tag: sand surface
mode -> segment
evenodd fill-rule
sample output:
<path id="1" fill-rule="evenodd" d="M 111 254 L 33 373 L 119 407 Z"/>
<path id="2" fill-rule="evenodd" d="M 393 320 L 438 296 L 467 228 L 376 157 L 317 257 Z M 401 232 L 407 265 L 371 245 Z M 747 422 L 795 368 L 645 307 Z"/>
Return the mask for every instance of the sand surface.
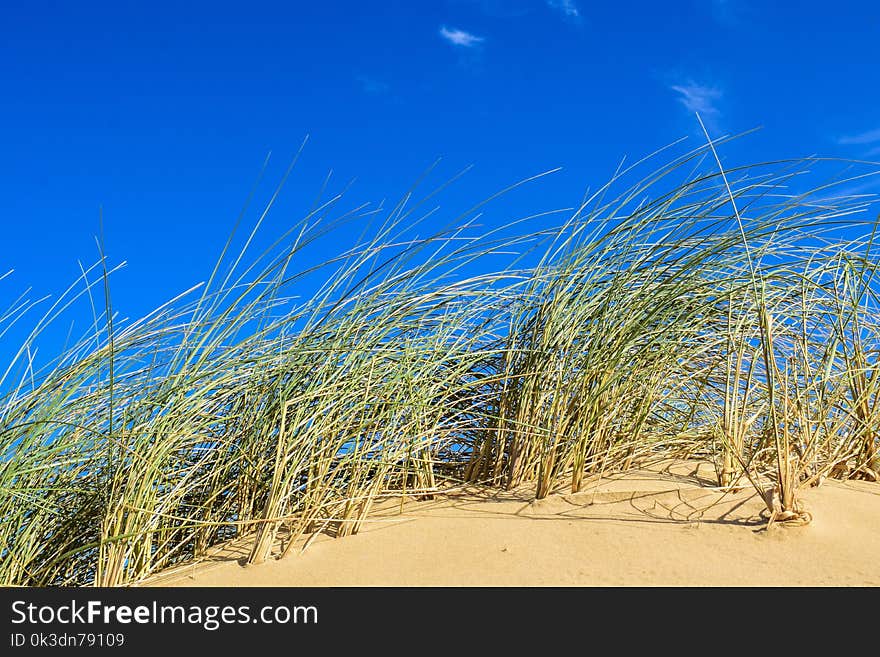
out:
<path id="1" fill-rule="evenodd" d="M 751 488 L 732 494 L 714 490 L 710 465 L 676 461 L 655 468 L 606 477 L 577 494 L 560 493 L 535 502 L 532 490 L 493 492 L 471 489 L 425 501 L 406 501 L 401 515 L 399 502 L 387 505 L 356 535 L 337 539 L 321 534 L 303 552 L 295 549 L 284 559 L 245 567 L 240 565 L 250 546 L 244 541 L 225 546 L 205 561 L 176 568 L 143 584 L 163 586 L 801 586 L 880 586 L 880 484 L 857 481 L 831 481 L 805 491 L 802 498 L 814 521 L 806 526 L 775 525 L 768 530 L 760 514 L 764 505 Z"/>

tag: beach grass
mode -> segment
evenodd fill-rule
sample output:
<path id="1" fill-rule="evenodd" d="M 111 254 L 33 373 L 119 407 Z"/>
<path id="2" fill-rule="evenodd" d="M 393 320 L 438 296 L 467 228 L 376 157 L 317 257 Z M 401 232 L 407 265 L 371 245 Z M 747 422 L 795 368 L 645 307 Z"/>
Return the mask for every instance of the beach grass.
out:
<path id="1" fill-rule="evenodd" d="M 430 496 L 466 481 L 507 489 L 530 485 L 540 500 L 563 484 L 577 493 L 588 476 L 671 457 L 709 459 L 722 489 L 752 486 L 766 502 L 768 523 L 809 523 L 798 492 L 830 477 L 876 479 L 880 470 L 877 354 L 880 341 L 874 236 L 878 217 L 868 198 L 845 195 L 846 178 L 795 192 L 823 161 L 811 157 L 723 169 L 717 150 L 723 143 L 711 142 L 672 158 L 663 150 L 618 173 L 574 209 L 525 219 L 502 230 L 481 230 L 467 221 L 482 204 L 436 235 L 414 238 L 410 227 L 428 215 L 436 189 L 417 202 L 415 189 L 390 210 L 340 210 L 339 196 L 317 206 L 256 258 L 249 248 L 275 196 L 237 253 L 227 245 L 206 283 L 178 296 L 138 321 L 123 322 L 113 313 L 112 270 L 103 254 L 36 322 L 11 364 L 0 371 L 0 582 L 9 586 L 131 585 L 171 566 L 199 558 L 213 546 L 239 536 L 250 541 L 249 563 L 284 555 L 306 535 L 332 528 L 339 537 L 357 532 L 378 499 Z M 31 355 L 43 331 L 72 304 L 83 302 L 94 308 L 92 327 L 46 366 L 36 367 Z M 297 268 L 300 255 L 345 223 L 368 219 L 376 225 L 363 239 L 313 267 Z M 0 335 L 41 307 L 23 296 L 0 313 Z M 296 296 L 304 279 L 321 281 L 305 300 Z"/>

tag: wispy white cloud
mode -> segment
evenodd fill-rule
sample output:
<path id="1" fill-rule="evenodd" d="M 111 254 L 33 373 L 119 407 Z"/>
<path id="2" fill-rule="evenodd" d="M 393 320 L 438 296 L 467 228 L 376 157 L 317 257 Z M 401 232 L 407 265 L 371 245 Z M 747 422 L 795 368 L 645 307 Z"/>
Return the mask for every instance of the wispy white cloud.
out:
<path id="1" fill-rule="evenodd" d="M 880 128 L 852 135 L 842 136 L 836 140 L 839 145 L 864 145 L 873 144 L 880 141 Z"/>
<path id="2" fill-rule="evenodd" d="M 580 18 L 580 12 L 574 0 L 546 0 L 548 6 L 559 11 L 567 18 L 572 19 L 576 19 Z"/>
<path id="3" fill-rule="evenodd" d="M 689 112 L 696 112 L 705 116 L 720 116 L 720 111 L 718 104 L 723 95 L 722 90 L 716 86 L 709 86 L 696 83 L 692 81 L 683 84 L 673 85 L 669 88 L 678 94 L 678 100 Z"/>
<path id="4" fill-rule="evenodd" d="M 453 45 L 466 48 L 472 48 L 480 44 L 486 40 L 482 37 L 480 37 L 466 31 L 454 28 L 450 29 L 442 25 L 439 31 L 440 36 Z"/>

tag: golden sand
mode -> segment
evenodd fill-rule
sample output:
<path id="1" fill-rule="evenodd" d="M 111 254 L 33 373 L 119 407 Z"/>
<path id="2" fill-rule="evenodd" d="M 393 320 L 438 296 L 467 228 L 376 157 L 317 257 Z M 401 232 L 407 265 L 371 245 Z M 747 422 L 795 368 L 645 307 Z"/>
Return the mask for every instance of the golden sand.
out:
<path id="1" fill-rule="evenodd" d="M 537 502 L 531 489 L 503 492 L 468 489 L 424 501 L 407 500 L 400 514 L 400 502 L 384 504 L 357 535 L 336 539 L 321 533 L 302 552 L 295 547 L 286 558 L 246 567 L 241 564 L 249 549 L 246 540 L 225 546 L 203 561 L 179 567 L 143 584 L 157 586 L 726 586 L 880 586 L 880 484 L 857 481 L 829 481 L 803 492 L 803 501 L 814 520 L 806 526 L 775 525 L 769 528 L 761 513 L 764 504 L 750 487 L 731 494 L 715 488 L 710 465 L 691 462 L 668 462 L 665 466 L 602 478 L 578 494 L 557 493 Z"/>

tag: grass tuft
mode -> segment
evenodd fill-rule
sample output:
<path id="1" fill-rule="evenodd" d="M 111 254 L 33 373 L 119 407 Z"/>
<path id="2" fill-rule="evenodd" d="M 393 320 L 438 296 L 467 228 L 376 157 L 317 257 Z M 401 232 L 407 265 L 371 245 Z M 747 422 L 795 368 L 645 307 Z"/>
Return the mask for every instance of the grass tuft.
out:
<path id="1" fill-rule="evenodd" d="M 524 229 L 480 232 L 466 222 L 426 238 L 411 238 L 411 226 L 430 214 L 411 192 L 391 211 L 338 211 L 340 196 L 315 207 L 264 253 L 248 261 L 248 250 L 266 209 L 239 254 L 231 253 L 232 237 L 207 282 L 130 323 L 115 317 L 110 292 L 112 273 L 104 256 L 46 311 L 0 376 L 0 581 L 5 585 L 127 585 L 205 553 L 212 546 L 236 536 L 250 537 L 252 564 L 286 553 L 306 535 L 332 528 L 339 537 L 357 532 L 376 501 L 385 496 L 429 496 L 464 481 L 509 488 L 529 484 L 542 499 L 563 484 L 579 491 L 587 477 L 671 456 L 711 459 L 721 487 L 754 486 L 766 502 L 769 522 L 809 522 L 798 493 L 833 476 L 876 480 L 880 469 L 876 224 L 863 197 L 828 196 L 828 183 L 802 194 L 791 191 L 820 160 L 783 161 L 725 170 L 711 140 L 705 146 L 679 156 L 618 191 L 623 179 L 649 164 L 659 153 L 622 172 L 550 228 L 551 212 L 510 224 Z M 35 366 L 35 346 L 46 327 L 82 297 L 93 307 L 92 328 L 43 368 Z M 295 270 L 301 254 L 345 221 L 376 220 L 377 228 L 351 248 L 314 267 Z M 0 313 L 0 337 L 35 309 L 25 294 Z M 307 277 L 322 282 L 305 301 L 294 296 Z"/>

